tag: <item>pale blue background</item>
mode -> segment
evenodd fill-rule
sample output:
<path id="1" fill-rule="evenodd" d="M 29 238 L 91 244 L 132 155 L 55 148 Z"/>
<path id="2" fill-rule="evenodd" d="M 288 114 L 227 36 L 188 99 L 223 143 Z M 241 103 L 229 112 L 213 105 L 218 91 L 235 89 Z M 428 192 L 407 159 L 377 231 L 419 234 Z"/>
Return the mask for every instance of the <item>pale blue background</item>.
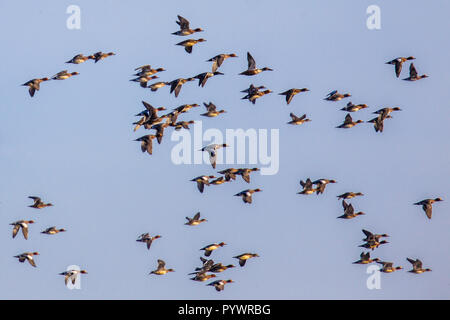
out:
<path id="1" fill-rule="evenodd" d="M 0 183 L 0 298 L 115 299 L 318 299 L 448 299 L 450 291 L 449 138 L 449 29 L 449 1 L 238 1 L 215 3 L 208 1 L 138 1 L 130 2 L 108 1 L 0 1 L 1 52 Z M 204 128 L 280 128 L 280 172 L 274 176 L 253 175 L 249 186 L 239 178 L 233 183 L 208 188 L 201 195 L 189 180 L 198 175 L 215 173 L 209 165 L 173 166 L 169 153 L 174 144 L 167 136 L 151 157 L 142 153 L 135 139 L 146 131 L 132 132 L 133 115 L 142 110 L 141 99 L 170 109 L 185 103 L 212 101 L 229 112 L 215 119 L 202 119 Z M 362 228 L 391 235 L 389 244 L 374 251 L 373 256 L 410 268 L 405 257 L 419 257 L 433 272 L 417 276 L 403 271 L 382 275 L 381 290 L 367 290 L 365 267 L 350 264 L 359 258 Z M 209 80 L 204 89 L 187 83 L 177 99 L 164 88 L 153 94 L 128 81 L 135 67 L 145 64 L 168 69 L 160 75 L 163 82 L 208 71 L 211 65 L 204 61 L 221 52 L 235 52 L 240 58 L 227 60 L 220 70 L 227 75 Z M 218 275 L 236 280 L 221 293 L 188 279 L 186 274 L 199 265 L 200 247 L 220 240 L 229 244 L 212 254 L 212 258 L 225 264 L 238 262 L 231 257 L 247 251 L 259 253 L 261 257 Z M 351 102 L 368 104 L 371 108 L 354 114 L 354 118 L 368 120 L 379 107 L 400 106 L 403 110 L 385 123 L 385 133 L 376 135 L 371 124 L 361 124 L 350 130 L 336 129 L 346 114 L 340 110 L 349 100 L 334 103 L 321 100 L 329 91 L 352 92 Z M 177 13 L 189 19 L 192 27 L 202 27 L 207 41 L 195 47 L 191 56 L 174 44 L 186 38 L 173 36 Z M 393 67 L 383 63 L 396 57 L 414 55 L 418 71 L 431 77 L 413 84 L 396 79 Z M 348 222 L 336 218 L 343 210 L 335 195 L 348 191 L 360 191 L 367 195 L 352 201 L 356 209 L 368 214 Z M 21 84 L 30 79 L 52 75 L 64 69 L 81 72 L 79 76 L 63 81 L 46 82 L 32 99 Z M 308 178 L 336 178 L 322 196 L 300 196 L 298 180 Z M 90 272 L 82 280 L 82 290 L 67 290 L 59 273 L 76 263 Z M 259 100 L 255 106 L 241 99 L 240 91 L 252 83 L 270 88 L 276 92 Z M 90 54 L 100 50 L 118 54 L 96 64 L 89 61 L 80 65 L 63 64 L 77 53 Z M 275 71 L 249 78 L 236 75 L 247 67 L 246 52 L 251 51 L 258 66 L 271 66 Z M 382 30 L 371 31 L 366 28 L 366 8 L 373 3 L 381 6 Z M 28 242 L 20 236 L 12 240 L 10 223 L 19 219 L 34 219 Z M 82 30 L 66 29 L 66 7 L 72 3 L 81 6 Z M 432 221 L 413 202 L 438 195 L 447 200 L 435 205 Z M 12 256 L 28 250 L 41 252 L 35 268 L 17 262 Z M 249 187 L 263 188 L 250 207 L 232 195 Z M 277 93 L 293 87 L 309 87 L 311 92 L 296 96 L 288 107 Z M 163 235 L 149 251 L 134 239 L 145 231 Z M 28 208 L 28 195 L 39 195 L 56 206 L 39 211 Z M 160 257 L 177 272 L 161 277 L 148 275 Z M 183 225 L 184 217 L 199 211 L 210 221 L 194 229 Z M 299 115 L 306 113 L 313 121 L 301 127 L 286 126 L 291 110 Z M 52 237 L 38 233 L 51 225 L 68 228 L 68 232 Z M 187 113 L 182 119 L 200 119 L 200 108 Z M 407 77 L 407 63 L 401 77 Z"/>

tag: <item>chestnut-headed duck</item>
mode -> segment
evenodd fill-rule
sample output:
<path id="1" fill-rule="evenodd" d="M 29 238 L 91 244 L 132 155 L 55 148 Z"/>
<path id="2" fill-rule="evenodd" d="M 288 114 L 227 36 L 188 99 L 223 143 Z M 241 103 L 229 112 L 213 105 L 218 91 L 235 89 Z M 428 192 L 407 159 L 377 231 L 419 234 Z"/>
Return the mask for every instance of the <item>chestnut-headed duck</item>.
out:
<path id="1" fill-rule="evenodd" d="M 158 82 L 154 83 L 148 86 L 147 88 L 150 88 L 152 92 L 154 92 L 163 87 L 170 84 L 169 82 Z"/>
<path id="2" fill-rule="evenodd" d="M 18 258 L 19 262 L 24 263 L 22 262 L 28 261 L 31 266 L 36 267 L 36 264 L 33 258 L 33 256 L 38 255 L 40 254 L 37 252 L 26 252 L 21 254 L 13 257 Z"/>
<path id="3" fill-rule="evenodd" d="M 228 280 L 218 280 L 211 283 L 207 284 L 207 286 L 214 286 L 216 290 L 220 292 L 220 291 L 224 290 L 225 284 L 229 283 L 233 283 L 234 281 L 230 279 Z"/>
<path id="4" fill-rule="evenodd" d="M 40 83 L 46 81 L 50 80 L 50 79 L 46 77 L 44 78 L 38 78 L 30 80 L 23 84 L 21 85 L 24 86 L 28 86 L 29 88 L 29 93 L 31 97 L 33 97 L 35 93 L 35 91 L 39 91 L 40 87 Z"/>
<path id="5" fill-rule="evenodd" d="M 362 252 L 360 255 L 360 259 L 352 263 L 355 264 L 369 264 L 374 262 L 378 262 L 379 260 L 380 259 L 376 258 L 371 259 L 370 256 L 370 252 L 364 253 L 366 252 Z"/>
<path id="6" fill-rule="evenodd" d="M 199 80 L 198 85 L 199 86 L 204 87 L 208 79 L 214 76 L 219 75 L 224 75 L 224 74 L 218 71 L 214 71 L 216 72 L 205 72 L 192 77 Z"/>
<path id="7" fill-rule="evenodd" d="M 173 123 L 172 123 L 169 125 L 175 127 L 175 130 L 178 131 L 182 129 L 183 128 L 188 130 L 190 129 L 189 126 L 190 124 L 194 124 L 196 122 L 193 120 L 189 120 L 191 121 L 180 121 Z"/>
<path id="8" fill-rule="evenodd" d="M 260 171 L 260 169 L 258 168 L 239 168 L 241 169 L 236 169 L 238 170 L 234 173 L 237 175 L 241 175 L 244 181 L 248 183 L 250 183 L 250 173 L 253 172 Z"/>
<path id="9" fill-rule="evenodd" d="M 372 232 L 362 229 L 362 231 L 365 235 L 367 237 L 362 240 L 368 242 L 374 240 L 379 241 L 380 238 L 385 237 L 389 237 L 389 235 L 387 234 L 373 234 Z"/>
<path id="10" fill-rule="evenodd" d="M 172 269 L 166 269 L 165 267 L 165 263 L 163 260 L 159 259 L 156 261 L 158 262 L 157 269 L 150 272 L 150 274 L 161 275 L 167 274 L 169 272 L 173 272 L 176 270 Z"/>
<path id="11" fill-rule="evenodd" d="M 157 68 L 155 69 L 150 67 L 152 66 L 149 65 L 145 65 L 135 69 L 135 71 L 139 70 L 140 71 L 133 75 L 143 77 L 148 77 L 155 74 L 156 73 L 166 71 L 164 68 Z"/>
<path id="12" fill-rule="evenodd" d="M 174 109 L 176 111 L 180 113 L 185 113 L 190 110 L 190 109 L 195 107 L 199 107 L 199 105 L 195 103 L 193 104 L 185 104 L 178 107 Z"/>
<path id="13" fill-rule="evenodd" d="M 150 249 L 152 242 L 157 239 L 161 238 L 161 236 L 160 235 L 152 236 L 151 237 L 149 233 L 144 233 L 140 235 L 136 241 L 138 242 L 142 242 L 146 243 L 147 249 Z"/>
<path id="14" fill-rule="evenodd" d="M 167 83 L 171 86 L 170 89 L 170 93 L 174 92 L 176 98 L 179 94 L 183 84 L 184 84 L 187 82 L 196 80 L 193 78 L 189 78 L 185 79 L 183 78 L 179 78 Z"/>
<path id="15" fill-rule="evenodd" d="M 249 93 L 247 94 L 252 95 L 259 91 L 259 90 L 266 89 L 266 87 L 265 86 L 261 86 L 255 87 L 252 83 L 247 89 L 240 91 L 243 93 Z"/>
<path id="16" fill-rule="evenodd" d="M 236 180 L 236 175 L 239 171 L 241 169 L 230 168 L 217 172 L 219 173 L 223 175 L 224 175 L 226 181 L 230 181 L 231 179 Z"/>
<path id="17" fill-rule="evenodd" d="M 273 69 L 267 67 L 261 68 L 256 68 L 256 63 L 254 59 L 248 51 L 247 54 L 248 66 L 247 70 L 244 71 L 239 74 L 240 75 L 252 76 L 260 73 L 264 71 L 273 71 Z"/>
<path id="18" fill-rule="evenodd" d="M 206 185 L 208 185 L 210 184 L 209 179 L 217 178 L 215 176 L 212 175 L 208 176 L 200 176 L 195 178 L 189 181 L 192 181 L 197 182 L 197 187 L 200 192 L 203 193 L 205 184 Z"/>
<path id="19" fill-rule="evenodd" d="M 217 263 L 212 266 L 209 271 L 215 273 L 219 273 L 224 271 L 230 268 L 234 268 L 235 266 L 231 264 L 227 265 L 223 265 L 222 263 Z"/>
<path id="20" fill-rule="evenodd" d="M 141 137 L 137 139 L 134 140 L 137 141 L 141 142 L 141 150 L 143 153 L 146 152 L 150 155 L 152 155 L 152 151 L 153 145 L 152 140 L 157 137 L 154 135 L 149 134 Z"/>
<path id="21" fill-rule="evenodd" d="M 340 109 L 340 110 L 350 112 L 355 112 L 363 109 L 368 108 L 367 104 L 360 104 L 356 105 L 349 101 L 346 107 Z"/>
<path id="22" fill-rule="evenodd" d="M 172 35 L 185 36 L 190 35 L 197 32 L 201 32 L 204 30 L 201 28 L 190 29 L 189 22 L 187 19 L 179 15 L 177 15 L 178 19 L 179 20 L 175 22 L 180 26 L 180 30 L 172 33 Z"/>
<path id="23" fill-rule="evenodd" d="M 256 103 L 256 99 L 260 98 L 265 95 L 273 92 L 274 91 L 268 89 L 263 91 L 258 91 L 252 94 L 248 94 L 244 97 L 240 99 L 247 99 L 254 104 Z"/>
<path id="24" fill-rule="evenodd" d="M 313 184 L 310 178 L 307 178 L 306 181 L 300 180 L 300 184 L 302 187 L 304 189 L 296 194 L 300 194 L 307 195 L 312 194 L 317 191 L 317 189 L 313 187 Z"/>
<path id="25" fill-rule="evenodd" d="M 209 156 L 209 159 L 211 164 L 214 169 L 216 168 L 217 152 L 216 152 L 218 149 L 228 147 L 228 145 L 224 143 L 225 144 L 211 144 L 200 149 L 200 151 L 204 151 L 208 152 Z"/>
<path id="26" fill-rule="evenodd" d="M 184 46 L 186 52 L 190 53 L 188 54 L 192 53 L 193 46 L 196 44 L 201 42 L 205 42 L 206 40 L 202 38 L 198 39 L 189 39 L 176 44 L 176 45 L 183 46 Z"/>
<path id="27" fill-rule="evenodd" d="M 421 205 L 423 210 L 426 214 L 429 220 L 430 219 L 432 218 L 432 204 L 435 202 L 443 201 L 444 200 L 438 197 L 439 198 L 431 199 L 426 199 L 416 203 L 413 204 L 416 205 Z"/>
<path id="28" fill-rule="evenodd" d="M 403 63 L 406 61 L 416 59 L 412 56 L 408 57 L 399 57 L 390 61 L 386 62 L 386 64 L 396 65 L 395 66 L 395 70 L 396 76 L 398 78 L 400 75 L 402 68 Z"/>
<path id="29" fill-rule="evenodd" d="M 342 205 L 344 209 L 344 214 L 340 216 L 336 217 L 338 218 L 345 219 L 351 219 L 356 217 L 360 215 L 364 215 L 366 213 L 362 212 L 355 212 L 353 207 L 352 204 L 348 204 L 344 201 L 346 200 L 342 200 Z"/>
<path id="30" fill-rule="evenodd" d="M 290 115 L 290 116 L 292 120 L 287 123 L 288 124 L 296 125 L 300 125 L 306 122 L 310 122 L 311 120 L 307 118 L 306 119 L 306 114 L 304 114 L 300 117 L 296 116 L 295 114 L 291 112 Z"/>
<path id="31" fill-rule="evenodd" d="M 384 128 L 384 120 L 393 117 L 390 115 L 384 116 L 381 114 L 378 115 L 378 116 L 366 122 L 369 123 L 373 123 L 375 132 L 383 132 Z"/>
<path id="32" fill-rule="evenodd" d="M 90 59 L 94 60 L 95 63 L 108 57 L 111 56 L 115 55 L 115 53 L 114 52 L 104 53 L 100 51 L 101 52 L 97 52 L 94 54 L 89 56 L 89 60 Z"/>
<path id="33" fill-rule="evenodd" d="M 206 246 L 200 249 L 204 251 L 204 255 L 207 257 L 209 257 L 213 251 L 217 249 L 226 245 L 226 243 L 222 242 L 218 243 L 214 243 Z"/>
<path id="34" fill-rule="evenodd" d="M 134 79 L 129 80 L 135 82 L 139 82 L 140 86 L 143 88 L 147 88 L 147 85 L 148 81 L 159 78 L 159 77 L 155 75 L 156 76 L 140 76 Z"/>
<path id="35" fill-rule="evenodd" d="M 342 94 L 335 90 L 331 92 L 324 98 L 324 100 L 331 101 L 339 101 L 343 99 L 344 98 L 350 97 L 352 95 L 349 93 Z"/>
<path id="36" fill-rule="evenodd" d="M 63 275 L 65 276 L 64 281 L 65 279 L 65 285 L 67 286 L 69 282 L 69 281 L 74 285 L 76 281 L 78 276 L 81 274 L 87 274 L 87 271 L 85 270 L 78 270 L 70 269 L 72 270 L 68 270 L 61 273 L 59 273 L 59 275 Z"/>
<path id="37" fill-rule="evenodd" d="M 364 194 L 360 192 L 347 192 L 337 196 L 338 199 L 349 199 L 353 198 L 357 196 L 364 196 Z"/>
<path id="38" fill-rule="evenodd" d="M 411 273 L 419 274 L 432 271 L 431 269 L 427 268 L 424 269 L 422 266 L 422 261 L 418 259 L 415 260 L 410 258 L 407 258 L 407 261 L 411 263 L 413 268 L 414 269 L 407 271 Z"/>
<path id="39" fill-rule="evenodd" d="M 64 80 L 69 78 L 75 75 L 79 75 L 79 73 L 77 72 L 72 72 L 70 73 L 66 70 L 62 70 L 64 71 L 59 72 L 50 78 L 53 80 Z"/>
<path id="40" fill-rule="evenodd" d="M 66 232 L 66 229 L 62 228 L 61 229 L 57 229 L 56 226 L 51 226 L 53 227 L 50 227 L 41 232 L 43 234 L 52 235 L 62 232 Z"/>
<path id="41" fill-rule="evenodd" d="M 233 257 L 239 260 L 239 264 L 242 268 L 245 265 L 247 260 L 251 258 L 258 257 L 259 257 L 259 255 L 255 253 L 246 253 Z"/>
<path id="42" fill-rule="evenodd" d="M 203 103 L 207 110 L 207 112 L 202 114 L 201 115 L 201 116 L 214 117 L 218 116 L 219 114 L 226 113 L 226 111 L 224 110 L 219 110 L 219 112 L 216 108 L 216 105 L 211 102 L 207 103 Z"/>
<path id="43" fill-rule="evenodd" d="M 212 71 L 213 73 L 217 71 L 217 69 L 221 66 L 225 59 L 237 57 L 237 55 L 233 53 L 229 54 L 219 54 L 212 58 L 207 60 L 207 62 L 213 62 L 212 67 Z"/>
<path id="44" fill-rule="evenodd" d="M 368 249 L 374 250 L 374 249 L 379 247 L 380 245 L 389 243 L 388 241 L 384 240 L 379 241 L 379 240 L 374 239 L 370 239 L 370 240 L 361 245 L 358 246 L 361 247 Z"/>
<path id="45" fill-rule="evenodd" d="M 30 207 L 38 209 L 41 209 L 46 207 L 53 206 L 53 204 L 51 203 L 46 203 L 42 202 L 41 198 L 36 196 L 29 196 L 30 199 L 34 200 L 34 204 L 27 206 Z"/>
<path id="46" fill-rule="evenodd" d="M 381 267 L 380 272 L 389 273 L 391 273 L 397 270 L 399 270 L 404 269 L 400 266 L 394 267 L 392 262 L 378 261 L 377 262 L 377 263 L 382 264 L 382 269 Z"/>
<path id="47" fill-rule="evenodd" d="M 401 111 L 403 110 L 399 107 L 395 107 L 391 108 L 390 107 L 386 107 L 378 110 L 374 112 L 373 113 L 373 114 L 377 114 L 379 115 L 384 119 L 388 118 L 388 114 L 389 116 L 391 112 L 397 111 Z"/>
<path id="48" fill-rule="evenodd" d="M 75 56 L 70 60 L 65 63 L 79 64 L 84 62 L 88 60 L 90 58 L 87 56 L 82 55 L 84 54 L 78 54 Z"/>
<path id="49" fill-rule="evenodd" d="M 194 216 L 193 218 L 186 217 L 186 219 L 189 221 L 185 223 L 185 225 L 192 226 L 196 226 L 200 224 L 200 223 L 207 222 L 207 219 L 200 219 L 200 212 L 197 212 Z"/>
<path id="50" fill-rule="evenodd" d="M 243 202 L 251 204 L 252 202 L 252 194 L 256 192 L 261 192 L 262 190 L 258 188 L 256 189 L 247 189 L 236 194 L 233 196 L 238 196 L 242 197 Z"/>
<path id="51" fill-rule="evenodd" d="M 192 278 L 189 279 L 196 281 L 203 282 L 211 278 L 215 278 L 217 276 L 214 274 L 206 274 L 206 272 L 202 271 L 198 272 L 197 272 L 195 276 Z"/>
<path id="52" fill-rule="evenodd" d="M 327 184 L 332 183 L 337 183 L 335 180 L 331 179 L 319 179 L 312 182 L 313 185 L 316 185 L 316 195 L 321 194 L 324 192 L 327 185 Z"/>
<path id="53" fill-rule="evenodd" d="M 345 118 L 343 123 L 335 128 L 351 128 L 358 124 L 363 122 L 363 120 L 361 120 L 353 121 L 352 117 L 351 117 L 350 113 L 348 113 Z"/>
<path id="54" fill-rule="evenodd" d="M 33 224 L 35 222 L 32 220 L 20 220 L 9 224 L 13 226 L 14 226 L 13 229 L 12 234 L 12 238 L 15 238 L 19 230 L 22 229 L 22 233 L 25 239 L 27 240 L 28 238 L 28 230 L 29 224 Z"/>
<path id="55" fill-rule="evenodd" d="M 297 89 L 299 88 L 294 88 L 290 89 L 281 93 L 278 94 L 287 96 L 285 97 L 286 99 L 287 105 L 289 105 L 295 95 L 302 92 L 310 91 L 309 89 L 305 88 Z"/>
<path id="56" fill-rule="evenodd" d="M 413 63 L 411 63 L 409 70 L 409 77 L 403 79 L 403 80 L 410 81 L 416 81 L 425 78 L 429 77 L 429 76 L 425 74 L 421 75 L 418 75 L 417 71 Z"/>

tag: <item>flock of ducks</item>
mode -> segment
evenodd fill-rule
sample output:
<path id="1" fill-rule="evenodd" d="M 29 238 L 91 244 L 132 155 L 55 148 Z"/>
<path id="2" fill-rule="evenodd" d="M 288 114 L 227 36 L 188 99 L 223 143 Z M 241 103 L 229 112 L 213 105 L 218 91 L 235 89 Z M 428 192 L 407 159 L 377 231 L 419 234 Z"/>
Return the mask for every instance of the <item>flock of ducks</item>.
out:
<path id="1" fill-rule="evenodd" d="M 195 103 L 181 105 L 162 115 L 157 113 L 168 110 L 164 107 L 155 107 L 143 100 L 144 110 L 136 114 L 139 120 L 133 123 L 135 132 L 142 127 L 147 130 L 155 130 L 150 134 L 144 135 L 134 140 L 141 143 L 141 151 L 152 156 L 154 139 L 161 145 L 166 128 L 172 127 L 176 130 L 189 130 L 189 125 L 194 123 L 194 120 L 179 121 L 178 117 L 201 105 Z M 148 65 L 137 67 L 131 81 L 139 83 L 140 87 L 156 92 L 166 86 L 170 88 L 170 93 L 178 97 L 184 84 L 198 79 L 198 86 L 205 87 L 208 79 L 224 74 L 218 70 L 227 59 L 239 57 L 233 53 L 222 53 L 205 61 L 212 62 L 211 70 L 191 77 L 151 83 L 148 82 L 159 78 L 159 73 L 166 70 L 161 67 L 155 69 Z M 224 242 L 210 244 L 200 249 L 206 258 L 200 257 L 202 265 L 189 274 L 194 276 L 190 280 L 202 282 L 215 278 L 217 274 L 235 267 L 231 264 L 225 265 L 209 258 L 214 251 L 226 245 Z M 258 172 L 259 168 L 228 168 L 217 172 L 222 176 L 202 175 L 194 178 L 190 181 L 195 182 L 200 193 L 204 192 L 205 186 L 218 185 L 236 180 L 238 175 L 249 184 L 251 172 Z M 327 185 L 337 183 L 332 179 L 320 179 L 313 181 L 309 178 L 300 181 L 301 189 L 298 194 L 307 195 L 324 193 Z M 337 196 L 338 200 L 342 200 L 343 214 L 336 218 L 351 219 L 366 214 L 362 211 L 357 212 L 348 200 L 363 195 L 361 192 L 347 192 Z M 28 86 L 30 95 L 32 98 L 39 89 L 41 83 L 50 80 L 65 80 L 80 73 L 64 70 L 51 77 L 36 78 L 26 82 L 22 86 Z M 349 102 L 340 110 L 348 112 L 342 124 L 335 128 L 351 128 L 365 121 L 359 119 L 354 121 L 350 114 L 368 108 L 366 104 L 355 104 Z M 384 120 L 392 118 L 391 113 L 402 110 L 398 107 L 388 107 L 372 112 L 378 116 L 366 122 L 373 124 L 376 132 L 383 132 Z M 403 268 L 400 266 L 394 267 L 393 263 L 370 257 L 370 252 L 363 251 L 355 264 L 367 264 L 376 262 L 382 265 L 381 271 L 387 274 Z M 259 98 L 274 92 L 262 86 L 251 85 L 241 92 L 246 94 L 242 99 L 248 100 L 254 105 Z M 375 234 L 366 230 L 362 230 L 366 237 L 361 247 L 372 251 L 388 241 L 380 239 L 389 236 L 386 234 Z M 91 60 L 97 62 L 115 54 L 98 52 L 91 55 L 78 54 L 66 63 L 79 64 Z M 270 67 L 257 68 L 255 58 L 247 51 L 248 68 L 238 75 L 254 76 L 266 71 L 273 71 Z M 186 36 L 205 31 L 201 28 L 191 29 L 188 20 L 178 15 L 179 30 L 171 34 L 178 36 Z M 211 144 L 200 149 L 208 153 L 212 168 L 216 170 L 216 161 L 218 149 L 229 147 L 225 144 Z M 28 229 L 33 220 L 20 220 L 10 224 L 14 227 L 11 237 L 15 238 L 21 228 L 24 239 L 28 239 Z M 222 109 L 218 110 L 213 102 L 203 102 L 206 112 L 199 115 L 206 117 L 216 117 L 226 112 Z M 311 91 L 307 88 L 292 88 L 278 94 L 284 96 L 288 106 L 297 94 Z M 251 204 L 254 193 L 262 192 L 259 187 L 238 192 L 234 196 L 241 197 L 244 203 Z M 432 203 L 443 200 L 440 198 L 422 200 L 413 204 L 422 206 L 428 218 L 432 218 Z M 157 268 L 149 273 L 153 275 L 165 275 L 176 270 L 167 267 L 164 260 L 157 259 Z M 72 281 L 73 285 L 80 274 L 86 274 L 87 270 L 69 270 L 59 274 L 65 276 L 65 284 Z M 403 63 L 416 58 L 412 57 L 400 57 L 386 63 L 395 66 L 396 78 L 400 76 Z M 136 241 L 144 243 L 149 250 L 153 242 L 161 238 L 161 234 L 152 236 L 148 233 L 142 233 Z M 175 44 L 184 47 L 185 51 L 190 54 L 194 46 L 207 40 L 200 38 L 186 40 Z M 343 93 L 333 90 L 323 100 L 335 102 L 351 97 L 351 93 Z M 28 261 L 31 266 L 36 267 L 34 258 L 39 252 L 26 252 L 15 256 L 19 262 Z M 418 274 L 432 270 L 423 268 L 421 260 L 406 258 L 412 265 L 410 272 Z M 288 124 L 299 125 L 312 121 L 305 114 L 298 116 L 291 112 Z M 192 218 L 186 217 L 186 226 L 196 226 L 208 221 L 197 212 Z M 239 260 L 239 266 L 244 267 L 248 259 L 259 257 L 257 253 L 245 252 L 232 258 Z M 412 62 L 409 69 L 409 77 L 402 80 L 415 81 L 429 77 L 418 74 Z M 233 283 L 232 279 L 216 280 L 207 284 L 214 287 L 217 291 L 223 291 L 226 284 Z M 53 206 L 51 203 L 43 203 L 39 197 L 29 197 L 35 201 L 30 207 L 37 209 Z M 40 233 L 51 235 L 67 231 L 54 226 L 46 229 Z"/>

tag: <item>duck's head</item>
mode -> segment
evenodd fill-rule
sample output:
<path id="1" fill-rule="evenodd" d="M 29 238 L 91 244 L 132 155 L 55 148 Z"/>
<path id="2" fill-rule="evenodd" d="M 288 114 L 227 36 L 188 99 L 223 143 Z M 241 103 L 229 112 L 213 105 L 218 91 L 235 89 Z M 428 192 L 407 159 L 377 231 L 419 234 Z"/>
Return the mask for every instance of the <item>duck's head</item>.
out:
<path id="1" fill-rule="evenodd" d="M 351 94 L 349 93 L 347 93 L 342 96 L 344 97 L 351 97 Z"/>
<path id="2" fill-rule="evenodd" d="M 261 192 L 262 190 L 258 188 L 253 190 L 255 191 L 253 192 Z"/>
<path id="3" fill-rule="evenodd" d="M 85 274 L 89 273 L 85 270 L 80 270 L 80 273 Z"/>
<path id="4" fill-rule="evenodd" d="M 39 253 L 37 252 L 33 252 L 32 255 L 39 255 Z"/>
<path id="5" fill-rule="evenodd" d="M 273 69 L 266 67 L 262 68 L 263 71 L 273 71 Z"/>
<path id="6" fill-rule="evenodd" d="M 443 201 L 443 199 L 439 197 L 434 199 L 436 201 Z"/>
<path id="7" fill-rule="evenodd" d="M 152 238 L 154 239 L 158 239 L 162 237 L 161 235 L 157 235 Z"/>
<path id="8" fill-rule="evenodd" d="M 231 57 L 238 57 L 236 54 L 232 53 L 227 56 Z"/>
<path id="9" fill-rule="evenodd" d="M 34 220 L 30 220 L 29 219 L 28 224 L 33 224 L 34 222 Z"/>
<path id="10" fill-rule="evenodd" d="M 396 270 L 400 270 L 404 268 L 402 266 L 398 266 L 394 269 Z"/>
<path id="11" fill-rule="evenodd" d="M 48 203 L 47 206 L 55 206 L 51 203 Z"/>
<path id="12" fill-rule="evenodd" d="M 206 40 L 202 38 L 201 38 L 196 41 L 198 42 L 206 42 Z"/>
<path id="13" fill-rule="evenodd" d="M 156 71 L 159 72 L 166 71 L 164 68 L 157 68 Z"/>
<path id="14" fill-rule="evenodd" d="M 231 283 L 236 282 L 231 279 L 228 280 L 223 281 L 226 283 Z"/>
<path id="15" fill-rule="evenodd" d="M 411 56 L 410 56 L 405 59 L 407 60 L 412 60 L 417 59 L 415 57 Z"/>
<path id="16" fill-rule="evenodd" d="M 222 242 L 221 242 L 217 245 L 221 246 L 221 247 L 226 245 L 226 243 Z"/>
<path id="17" fill-rule="evenodd" d="M 386 244 L 390 242 L 383 240 L 378 243 L 380 244 Z"/>
<path id="18" fill-rule="evenodd" d="M 307 88 L 304 88 L 300 89 L 300 93 L 301 92 L 311 91 Z"/>
<path id="19" fill-rule="evenodd" d="M 401 111 L 403 110 L 399 107 L 395 107 L 394 106 L 393 111 Z"/>
<path id="20" fill-rule="evenodd" d="M 428 78 L 429 76 L 425 74 L 420 77 L 422 78 Z"/>
<path id="21" fill-rule="evenodd" d="M 201 32 L 205 31 L 201 28 L 198 28 L 194 29 L 194 32 Z"/>
<path id="22" fill-rule="evenodd" d="M 175 272 L 175 270 L 173 269 L 167 269 L 167 272 Z"/>
<path id="23" fill-rule="evenodd" d="M 333 180 L 329 180 L 329 183 L 337 183 L 337 181 Z"/>
<path id="24" fill-rule="evenodd" d="M 356 123 L 358 124 L 364 122 L 363 120 L 357 120 Z"/>
<path id="25" fill-rule="evenodd" d="M 66 232 L 66 229 L 62 228 L 57 231 L 61 232 Z"/>
<path id="26" fill-rule="evenodd" d="M 106 54 L 109 56 L 115 55 L 115 53 L 114 52 L 110 52 Z"/>
<path id="27" fill-rule="evenodd" d="M 41 81 L 46 81 L 51 80 L 49 78 L 45 77 L 46 78 L 42 78 Z"/>

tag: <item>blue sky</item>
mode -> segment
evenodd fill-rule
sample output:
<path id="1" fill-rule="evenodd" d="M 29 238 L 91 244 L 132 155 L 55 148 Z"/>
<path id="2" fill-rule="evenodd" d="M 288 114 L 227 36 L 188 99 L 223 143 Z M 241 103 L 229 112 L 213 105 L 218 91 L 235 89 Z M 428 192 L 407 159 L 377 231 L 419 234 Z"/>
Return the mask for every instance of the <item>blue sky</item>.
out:
<path id="1" fill-rule="evenodd" d="M 2 76 L 0 82 L 2 93 L 0 125 L 0 231 L 2 245 L 0 283 L 0 298 L 54 299 L 448 299 L 450 290 L 448 244 L 450 223 L 448 193 L 450 182 L 448 79 L 450 62 L 447 58 L 450 3 L 437 0 L 424 5 L 422 1 L 324 1 L 318 2 L 292 1 L 238 1 L 213 6 L 209 1 L 135 2 L 131 5 L 116 1 L 39 1 L 2 1 L 0 7 Z M 179 119 L 203 120 L 203 128 L 259 128 L 280 130 L 280 171 L 274 176 L 252 175 L 251 185 L 239 178 L 231 183 L 207 188 L 201 195 L 190 178 L 216 172 L 208 165 L 173 165 L 169 155 L 174 145 L 168 133 L 161 145 L 154 146 L 154 156 L 141 153 L 136 138 L 148 132 L 133 132 L 134 115 L 142 110 L 141 100 L 170 109 L 186 103 L 213 102 L 228 112 L 211 120 L 199 116 L 204 107 L 192 110 Z M 381 275 L 381 290 L 366 289 L 366 266 L 352 265 L 361 252 L 362 228 L 391 235 L 390 243 L 374 251 L 372 255 L 410 269 L 406 257 L 419 258 L 434 271 L 418 276 L 403 271 Z M 160 75 L 162 82 L 211 70 L 206 60 L 222 52 L 235 52 L 240 58 L 227 60 L 219 70 L 226 75 L 210 79 L 203 89 L 192 83 L 186 84 L 177 99 L 165 87 L 154 93 L 128 81 L 135 67 L 145 64 L 168 69 Z M 225 264 L 238 262 L 231 257 L 244 252 L 257 252 L 261 257 L 249 261 L 245 268 L 235 268 L 218 275 L 220 279 L 234 279 L 221 294 L 186 275 L 199 265 L 200 247 L 222 241 L 229 244 L 213 253 L 212 258 Z M 400 106 L 403 110 L 385 122 L 385 131 L 379 135 L 366 122 L 348 130 L 335 129 L 346 116 L 340 109 L 349 101 L 369 104 L 369 108 L 354 114 L 354 119 L 371 120 L 371 112 L 383 107 Z M 169 34 L 177 30 L 176 14 L 189 18 L 192 27 L 202 27 L 206 42 L 195 46 L 191 56 L 174 44 L 186 39 Z M 396 57 L 414 55 L 417 70 L 431 78 L 411 83 L 395 78 L 393 67 L 383 63 Z M 357 210 L 363 210 L 367 215 L 346 222 L 336 218 L 343 210 L 335 196 L 347 191 L 362 191 L 366 196 L 351 201 Z M 50 76 L 64 69 L 81 72 L 78 77 L 45 83 L 32 99 L 21 84 L 32 78 Z M 339 183 L 328 186 L 324 195 L 300 196 L 299 179 L 335 178 Z M 67 290 L 59 273 L 74 263 L 90 272 L 82 278 L 82 290 Z M 251 82 L 275 91 L 253 105 L 239 98 Z M 91 54 L 100 50 L 117 54 L 96 64 L 91 61 L 78 65 L 63 64 L 77 53 Z M 29 240 L 11 238 L 11 222 L 21 219 L 33 219 Z M 250 50 L 258 66 L 268 66 L 276 70 L 251 77 L 236 75 L 247 68 L 246 52 Z M 81 30 L 66 29 L 66 8 L 73 3 L 81 7 Z M 366 8 L 374 3 L 381 7 L 381 30 L 366 29 Z M 445 201 L 435 205 L 432 221 L 413 202 L 439 196 Z M 297 95 L 288 107 L 278 93 L 293 87 L 308 87 L 312 92 Z M 232 195 L 250 187 L 263 189 L 249 206 Z M 160 277 L 148 275 L 159 257 L 177 272 Z M 18 262 L 12 256 L 27 251 L 39 251 L 36 268 Z M 56 206 L 38 211 L 27 207 L 30 195 L 38 195 Z M 199 211 L 210 221 L 192 229 L 184 225 L 184 218 Z M 143 232 L 162 235 L 149 250 L 134 240 Z M 353 94 L 351 98 L 338 102 L 322 101 L 324 95 L 335 89 Z M 298 115 L 305 113 L 313 121 L 299 127 L 287 125 L 290 111 Z M 69 231 L 51 237 L 38 233 L 53 224 Z"/>

